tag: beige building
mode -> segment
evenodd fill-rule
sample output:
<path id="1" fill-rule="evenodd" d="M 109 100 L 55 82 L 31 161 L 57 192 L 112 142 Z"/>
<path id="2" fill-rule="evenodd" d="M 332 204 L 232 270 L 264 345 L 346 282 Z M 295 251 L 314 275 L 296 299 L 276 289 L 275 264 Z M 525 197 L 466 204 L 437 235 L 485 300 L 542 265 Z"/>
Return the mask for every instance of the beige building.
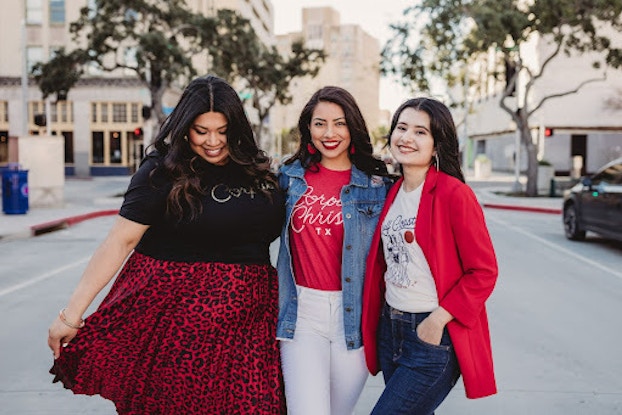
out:
<path id="1" fill-rule="evenodd" d="M 524 100 L 530 109 L 544 97 L 573 90 L 589 79 L 594 81 L 584 85 L 575 93 L 548 100 L 530 119 L 533 139 L 539 146 L 539 159 L 545 159 L 552 163 L 558 175 L 581 174 L 593 171 L 622 154 L 622 70 L 609 69 L 605 80 L 602 71 L 594 69 L 591 64 L 597 56 L 593 53 L 571 56 L 560 53 L 545 70 L 542 77 L 535 82 L 529 94 L 525 97 L 524 90 L 525 79 L 519 77 L 517 93 L 506 101 L 511 108 L 516 108 L 516 99 Z M 486 154 L 491 161 L 493 169 L 513 171 L 515 167 L 516 141 L 515 125 L 510 116 L 499 107 L 499 101 L 506 82 L 495 75 L 506 70 L 496 54 L 492 51 L 468 69 L 478 81 L 469 91 L 472 98 L 472 108 L 467 118 L 466 132 L 474 145 L 470 162 L 475 154 Z M 534 73 L 538 73 L 543 61 L 553 52 L 553 46 L 544 38 L 534 33 L 530 42 L 523 44 L 520 52 L 524 62 Z M 520 146 L 518 150 L 521 171 L 527 168 L 524 147 Z M 622 44 L 620 33 L 610 32 L 613 44 Z M 456 118 L 464 119 L 460 113 Z M 459 131 L 464 135 L 464 128 Z"/>
<path id="2" fill-rule="evenodd" d="M 135 168 L 150 137 L 143 118 L 142 109 L 151 100 L 148 91 L 130 72 L 103 73 L 89 67 L 86 74 L 76 87 L 71 90 L 66 101 L 44 102 L 38 88 L 32 80 L 23 82 L 26 67 L 30 70 L 34 64 L 45 60 L 50 52 L 60 47 L 73 49 L 68 26 L 79 17 L 80 8 L 91 4 L 91 0 L 3 0 L 3 11 L 0 15 L 0 104 L 0 168 L 16 157 L 9 142 L 15 142 L 19 136 L 47 134 L 64 136 L 65 147 L 65 174 L 82 176 L 128 174 Z M 221 8 L 233 9 L 249 20 L 262 40 L 267 44 L 273 44 L 273 10 L 270 0 L 187 0 L 188 5 L 195 10 L 208 15 Z M 176 93 L 164 98 L 164 105 L 175 105 Z M 46 128 L 36 124 L 43 114 L 48 114 Z M 205 62 L 198 57 L 198 72 L 202 73 Z"/>
<path id="3" fill-rule="evenodd" d="M 328 56 L 317 77 L 294 80 L 292 85 L 293 99 L 292 103 L 286 106 L 278 106 L 272 111 L 271 123 L 276 136 L 275 146 L 272 150 L 272 155 L 282 155 L 290 153 L 295 149 L 282 146 L 281 138 L 284 133 L 297 126 L 299 114 L 304 105 L 315 91 L 324 86 L 333 85 L 345 88 L 355 97 L 365 118 L 370 131 L 374 131 L 380 124 L 379 92 L 380 76 L 379 72 L 380 54 L 379 41 L 367 33 L 359 25 L 341 25 L 338 11 L 329 7 L 303 8 L 302 19 L 302 31 L 277 36 L 277 47 L 283 52 L 288 50 L 293 41 L 302 39 L 306 47 L 323 49 Z"/>

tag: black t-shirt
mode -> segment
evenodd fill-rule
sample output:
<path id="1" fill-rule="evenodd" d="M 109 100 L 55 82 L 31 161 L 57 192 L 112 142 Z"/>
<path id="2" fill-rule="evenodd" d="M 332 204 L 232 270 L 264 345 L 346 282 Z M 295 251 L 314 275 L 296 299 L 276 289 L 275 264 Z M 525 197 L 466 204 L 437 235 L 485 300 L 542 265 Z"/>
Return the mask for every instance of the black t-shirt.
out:
<path id="1" fill-rule="evenodd" d="M 284 197 L 281 191 L 269 182 L 262 185 L 271 192 L 272 200 L 251 184 L 240 166 L 231 161 L 224 166 L 215 166 L 203 161 L 200 170 L 201 185 L 205 192 L 201 199 L 203 211 L 195 220 L 180 219 L 166 213 L 166 199 L 173 186 L 173 181 L 161 168 L 150 174 L 162 161 L 156 154 L 147 158 L 132 178 L 119 214 L 127 219 L 150 226 L 137 246 L 136 251 L 158 259 L 191 262 L 257 263 L 266 264 L 270 262 L 268 245 L 279 236 L 284 219 Z"/>

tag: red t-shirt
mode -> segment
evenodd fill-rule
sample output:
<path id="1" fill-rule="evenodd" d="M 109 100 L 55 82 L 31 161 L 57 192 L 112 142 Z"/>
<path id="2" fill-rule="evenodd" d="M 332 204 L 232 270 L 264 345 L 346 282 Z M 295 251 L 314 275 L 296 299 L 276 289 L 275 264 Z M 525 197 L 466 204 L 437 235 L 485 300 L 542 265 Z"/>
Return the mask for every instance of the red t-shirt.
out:
<path id="1" fill-rule="evenodd" d="M 341 189 L 349 183 L 351 170 L 339 171 L 330 170 L 318 164 L 319 168 L 317 172 L 309 171 L 305 172 L 305 179 L 309 187 L 294 208 L 289 226 L 291 253 L 296 284 L 310 288 L 330 291 L 341 290 L 341 271 L 342 249 L 344 234 L 342 211 L 342 206 L 340 198 Z"/>

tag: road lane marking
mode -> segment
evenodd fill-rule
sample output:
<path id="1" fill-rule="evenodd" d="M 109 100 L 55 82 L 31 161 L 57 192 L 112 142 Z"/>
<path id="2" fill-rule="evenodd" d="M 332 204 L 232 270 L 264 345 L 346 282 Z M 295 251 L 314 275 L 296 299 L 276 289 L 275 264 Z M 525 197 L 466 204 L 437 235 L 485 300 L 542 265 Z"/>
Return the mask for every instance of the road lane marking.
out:
<path id="1" fill-rule="evenodd" d="M 15 285 L 11 286 L 0 291 L 0 297 L 4 296 L 32 285 L 50 278 L 60 273 L 84 264 L 91 258 L 88 256 L 72 263 L 66 265 L 62 267 L 55 269 L 43 274 Z"/>
<path id="2" fill-rule="evenodd" d="M 551 248 L 574 257 L 592 266 L 610 274 L 622 280 L 622 272 L 617 271 L 601 264 L 582 255 L 562 247 L 545 239 L 530 233 L 524 230 L 499 219 L 493 218 L 489 216 L 486 220 L 491 221 L 504 226 L 544 244 Z"/>

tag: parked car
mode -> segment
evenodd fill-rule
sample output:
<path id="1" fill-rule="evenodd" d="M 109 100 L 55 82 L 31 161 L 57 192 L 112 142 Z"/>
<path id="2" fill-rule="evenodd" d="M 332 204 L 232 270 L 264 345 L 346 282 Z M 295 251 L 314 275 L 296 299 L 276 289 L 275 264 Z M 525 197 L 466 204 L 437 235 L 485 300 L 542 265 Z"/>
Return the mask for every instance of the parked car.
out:
<path id="1" fill-rule="evenodd" d="M 604 237 L 622 241 L 622 158 L 618 158 L 599 169 L 594 175 L 581 178 L 580 182 L 566 192 L 564 196 L 563 211 L 563 221 L 566 238 L 573 240 L 584 240 L 587 231 L 594 232 Z"/>

